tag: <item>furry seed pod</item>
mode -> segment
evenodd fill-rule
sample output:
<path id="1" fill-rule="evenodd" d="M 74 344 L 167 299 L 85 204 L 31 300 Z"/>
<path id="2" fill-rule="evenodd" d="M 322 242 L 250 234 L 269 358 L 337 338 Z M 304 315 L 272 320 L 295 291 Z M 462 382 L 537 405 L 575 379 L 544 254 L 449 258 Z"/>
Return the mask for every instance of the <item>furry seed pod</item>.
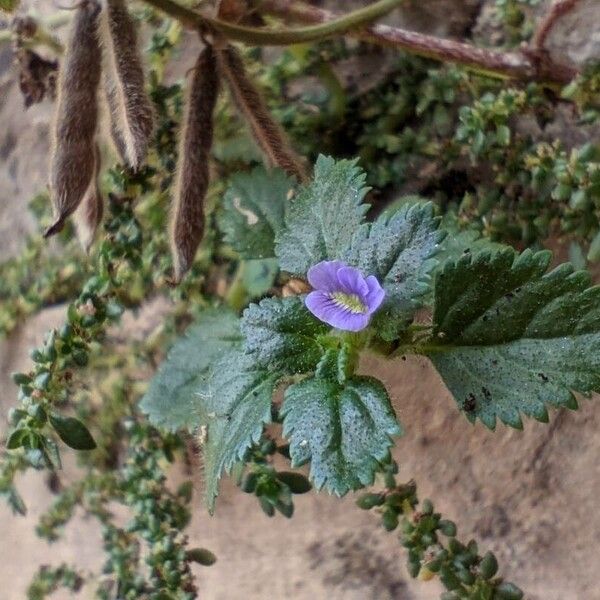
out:
<path id="1" fill-rule="evenodd" d="M 75 226 L 78 238 L 87 254 L 93 242 L 96 231 L 102 219 L 103 213 L 103 199 L 99 187 L 99 174 L 101 163 L 101 159 L 99 146 L 95 144 L 95 165 L 94 174 L 83 199 L 73 216 Z"/>
<path id="2" fill-rule="evenodd" d="M 228 45 L 224 48 L 218 50 L 218 63 L 223 76 L 227 82 L 233 98 L 238 108 L 250 126 L 254 135 L 268 162 L 272 166 L 280 167 L 289 174 L 295 176 L 301 181 L 306 181 L 306 174 L 301 162 L 290 146 L 281 128 L 274 120 L 261 94 L 248 76 L 239 52 L 232 45 Z"/>
<path id="3" fill-rule="evenodd" d="M 54 213 L 54 224 L 44 233 L 47 237 L 61 230 L 66 218 L 74 212 L 83 198 L 94 175 L 95 164 L 94 145 L 97 123 L 98 106 L 97 97 L 101 71 L 101 55 L 97 35 L 98 16 L 100 8 L 95 0 L 82 0 L 76 10 L 69 40 L 60 74 L 57 108 L 53 139 L 53 149 L 49 184 Z"/>
<path id="4" fill-rule="evenodd" d="M 209 158 L 213 137 L 213 113 L 219 90 L 219 80 L 215 52 L 212 46 L 208 45 L 201 51 L 194 68 L 192 80 L 187 92 L 183 129 L 180 135 L 176 180 L 170 226 L 170 234 L 174 268 L 173 282 L 178 283 L 191 266 L 204 232 L 204 214 L 203 201 L 209 185 Z"/>
<path id="5" fill-rule="evenodd" d="M 104 80 L 111 121 L 111 132 L 116 148 L 124 162 L 134 169 L 138 169 L 145 159 L 149 141 L 153 128 L 153 112 L 150 100 L 145 90 L 143 69 L 138 49 L 135 23 L 129 14 L 123 0 L 105 0 L 100 23 L 99 32 L 102 49 Z"/>

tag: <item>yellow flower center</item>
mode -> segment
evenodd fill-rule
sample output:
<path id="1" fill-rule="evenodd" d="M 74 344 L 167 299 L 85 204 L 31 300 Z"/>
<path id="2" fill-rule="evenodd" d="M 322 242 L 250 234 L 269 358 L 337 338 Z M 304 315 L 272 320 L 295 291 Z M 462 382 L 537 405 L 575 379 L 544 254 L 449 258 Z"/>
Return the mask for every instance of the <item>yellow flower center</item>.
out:
<path id="1" fill-rule="evenodd" d="M 353 313 L 360 314 L 367 312 L 367 308 L 356 294 L 348 294 L 341 292 L 333 292 L 330 296 L 335 303 L 339 306 Z"/>

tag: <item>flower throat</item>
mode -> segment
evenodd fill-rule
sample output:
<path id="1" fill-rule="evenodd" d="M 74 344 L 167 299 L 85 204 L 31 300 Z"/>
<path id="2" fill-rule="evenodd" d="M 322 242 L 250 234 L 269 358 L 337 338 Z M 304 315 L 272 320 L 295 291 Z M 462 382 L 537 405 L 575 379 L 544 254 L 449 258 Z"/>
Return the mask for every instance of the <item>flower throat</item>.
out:
<path id="1" fill-rule="evenodd" d="M 353 313 L 364 313 L 367 311 L 367 307 L 362 303 L 359 297 L 355 294 L 348 294 L 341 292 L 333 292 L 330 296 L 335 303 Z"/>

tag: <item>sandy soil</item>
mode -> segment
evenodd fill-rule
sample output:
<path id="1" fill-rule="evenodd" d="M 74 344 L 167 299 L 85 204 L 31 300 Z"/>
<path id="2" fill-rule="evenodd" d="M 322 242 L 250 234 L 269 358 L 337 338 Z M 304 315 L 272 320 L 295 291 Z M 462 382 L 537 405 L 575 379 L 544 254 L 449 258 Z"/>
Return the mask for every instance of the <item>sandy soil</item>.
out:
<path id="1" fill-rule="evenodd" d="M 497 552 L 504 573 L 525 587 L 531 600 L 600 600 L 596 575 L 599 568 L 600 513 L 597 508 L 600 495 L 600 440 L 596 434 L 600 417 L 594 401 L 583 401 L 579 411 L 554 411 L 549 426 L 527 420 L 523 433 L 503 427 L 493 434 L 480 425 L 472 426 L 460 415 L 439 377 L 425 360 L 417 359 L 382 364 L 368 357 L 360 369 L 381 377 L 392 394 L 395 407 L 408 433 L 398 441 L 395 454 L 404 476 L 418 480 L 421 494 L 433 499 L 438 509 L 457 521 L 463 536 L 476 538 L 482 547 Z M 318 493 L 298 498 L 295 516 L 291 521 L 263 516 L 254 500 L 226 481 L 214 518 L 209 518 L 199 506 L 189 533 L 193 542 L 210 548 L 220 557 L 216 565 L 199 573 L 203 599 L 221 600 L 277 598 L 358 600 L 363 598 L 421 600 L 439 597 L 439 584 L 408 581 L 404 565 L 405 556 L 394 535 L 381 530 L 374 517 L 355 508 L 351 496 L 341 501 Z M 30 508 L 28 518 L 11 518 L 4 506 L 0 506 L 3 534 L 0 546 L 0 580 L 10 587 L 1 596 L 10 600 L 22 598 L 24 587 L 37 564 L 44 562 L 72 561 L 91 569 L 100 565 L 99 534 L 94 525 L 79 516 L 67 529 L 66 538 L 50 548 L 35 537 L 32 525 L 52 499 L 40 474 L 30 474 L 19 483 Z M 10 342 L 10 356 L 20 356 L 32 340 L 29 326 Z M 61 320 L 60 309 L 39 316 L 30 326 L 37 331 Z M 10 359 L 3 370 L 17 366 Z"/>

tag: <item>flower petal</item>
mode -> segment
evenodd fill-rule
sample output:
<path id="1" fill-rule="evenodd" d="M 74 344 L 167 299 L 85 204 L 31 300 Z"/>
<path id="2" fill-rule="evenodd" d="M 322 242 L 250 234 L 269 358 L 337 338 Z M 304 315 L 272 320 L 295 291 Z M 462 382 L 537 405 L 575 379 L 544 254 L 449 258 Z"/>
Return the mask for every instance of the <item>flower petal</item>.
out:
<path id="1" fill-rule="evenodd" d="M 340 306 L 331 299 L 327 293 L 320 291 L 315 291 L 308 294 L 305 300 L 305 304 L 311 313 L 324 322 L 336 328 L 349 331 L 358 331 L 363 329 L 368 325 L 369 319 L 369 314 L 354 313 Z"/>
<path id="2" fill-rule="evenodd" d="M 348 266 L 344 266 L 337 271 L 337 276 L 340 286 L 338 289 L 347 294 L 353 294 L 358 296 L 361 298 L 369 292 L 369 289 L 364 277 L 358 269 Z"/>
<path id="3" fill-rule="evenodd" d="M 342 311 L 333 316 L 335 317 L 328 323 L 338 329 L 349 331 L 359 331 L 367 327 L 371 316 L 367 314 L 353 313 L 349 311 Z"/>
<path id="4" fill-rule="evenodd" d="M 319 319 L 327 323 L 332 319 L 334 314 L 344 310 L 332 300 L 328 293 L 318 290 L 308 294 L 305 299 L 305 304 L 309 311 Z"/>
<path id="5" fill-rule="evenodd" d="M 375 276 L 371 275 L 365 279 L 368 288 L 368 292 L 362 299 L 365 301 L 368 308 L 368 313 L 371 314 L 377 310 L 381 304 L 385 296 L 385 290 L 384 290 Z"/>
<path id="6" fill-rule="evenodd" d="M 351 267 L 340 261 L 321 261 L 309 269 L 307 276 L 309 282 L 315 290 L 306 296 L 305 303 L 310 312 L 322 321 L 338 329 L 349 331 L 359 331 L 368 326 L 371 314 L 380 306 L 386 293 L 374 275 L 365 278 L 359 269 Z"/>
<path id="7" fill-rule="evenodd" d="M 339 287 L 337 273 L 340 269 L 346 266 L 342 261 L 323 261 L 310 268 L 307 274 L 308 281 L 313 288 L 327 292 L 339 291 Z"/>

